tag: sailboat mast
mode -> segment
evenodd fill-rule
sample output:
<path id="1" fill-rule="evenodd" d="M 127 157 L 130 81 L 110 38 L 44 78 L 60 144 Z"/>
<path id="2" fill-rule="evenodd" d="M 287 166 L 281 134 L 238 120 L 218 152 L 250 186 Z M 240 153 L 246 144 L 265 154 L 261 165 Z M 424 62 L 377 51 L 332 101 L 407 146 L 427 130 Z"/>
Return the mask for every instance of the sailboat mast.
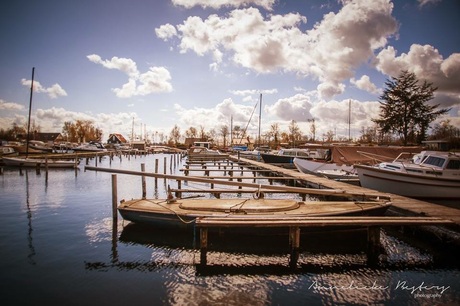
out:
<path id="1" fill-rule="evenodd" d="M 261 140 L 261 118 L 262 102 L 262 93 L 260 93 L 260 97 L 259 114 L 259 118 L 258 135 L 258 145 L 260 148 L 261 142 L 260 144 Z"/>
<path id="2" fill-rule="evenodd" d="M 349 100 L 349 107 L 348 122 L 348 127 L 349 141 L 351 141 L 351 100 Z"/>
<path id="3" fill-rule="evenodd" d="M 28 156 L 29 147 L 30 133 L 30 122 L 31 118 L 32 100 L 33 91 L 34 77 L 34 73 L 35 67 L 33 67 L 32 70 L 32 78 L 30 92 L 29 110 L 28 119 L 27 135 L 26 150 L 26 159 Z"/>

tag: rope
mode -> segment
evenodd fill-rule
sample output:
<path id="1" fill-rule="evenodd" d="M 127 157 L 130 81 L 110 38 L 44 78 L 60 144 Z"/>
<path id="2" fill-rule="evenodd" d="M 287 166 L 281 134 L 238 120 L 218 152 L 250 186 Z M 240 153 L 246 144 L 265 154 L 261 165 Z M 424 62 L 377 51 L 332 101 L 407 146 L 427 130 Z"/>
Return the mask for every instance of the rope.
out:
<path id="1" fill-rule="evenodd" d="M 189 221 L 185 220 L 173 210 L 168 207 L 160 204 L 163 203 L 167 202 L 167 200 L 164 200 L 159 202 L 155 202 L 151 200 L 146 200 L 151 203 L 157 205 L 173 213 L 179 220 L 185 224 L 190 224 L 196 221 L 196 218 Z"/>

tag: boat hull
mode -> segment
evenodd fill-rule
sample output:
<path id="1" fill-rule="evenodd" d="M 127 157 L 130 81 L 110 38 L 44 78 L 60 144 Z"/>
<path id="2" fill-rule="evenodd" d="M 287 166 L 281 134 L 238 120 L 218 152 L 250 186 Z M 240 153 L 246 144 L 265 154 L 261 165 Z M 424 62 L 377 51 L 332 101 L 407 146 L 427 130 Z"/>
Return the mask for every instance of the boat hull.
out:
<path id="1" fill-rule="evenodd" d="M 19 158 L 7 157 L 3 157 L 2 161 L 6 166 L 17 167 L 36 167 L 63 168 L 75 168 L 79 165 L 74 161 L 59 160 L 47 159 L 49 160 L 41 159 L 29 159 Z"/>
<path id="2" fill-rule="evenodd" d="M 260 200 L 248 199 L 178 199 L 175 203 L 168 204 L 165 200 L 140 199 L 123 202 L 119 205 L 118 210 L 123 219 L 136 223 L 150 225 L 161 228 L 189 229 L 193 230 L 195 226 L 194 219 L 208 217 L 222 217 L 233 216 L 254 218 L 293 217 L 306 217 L 376 215 L 383 215 L 392 204 L 388 202 L 355 202 L 351 201 L 323 202 L 316 201 L 308 202 L 299 202 L 292 200 L 270 200 L 264 199 Z M 242 227 L 243 232 L 251 231 L 260 232 L 270 232 L 277 229 L 269 228 L 258 228 Z"/>
<path id="3" fill-rule="evenodd" d="M 295 156 L 280 155 L 274 154 L 265 153 L 261 153 L 260 155 L 265 163 L 277 163 L 292 164 L 295 157 Z"/>
<path id="4" fill-rule="evenodd" d="M 385 170 L 370 166 L 356 165 L 355 167 L 357 170 L 361 186 L 380 191 L 410 197 L 424 199 L 460 199 L 460 179 L 422 176 L 409 173 Z"/>

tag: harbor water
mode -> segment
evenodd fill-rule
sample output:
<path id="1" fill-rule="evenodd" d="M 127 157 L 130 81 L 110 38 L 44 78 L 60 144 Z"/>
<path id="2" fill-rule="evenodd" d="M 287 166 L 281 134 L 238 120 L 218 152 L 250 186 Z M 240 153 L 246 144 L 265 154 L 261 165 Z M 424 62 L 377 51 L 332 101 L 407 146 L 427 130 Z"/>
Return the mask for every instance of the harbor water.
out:
<path id="1" fill-rule="evenodd" d="M 119 218 L 117 224 L 112 223 L 112 199 L 111 174 L 85 170 L 83 160 L 77 171 L 64 169 L 49 169 L 48 176 L 43 169 L 39 174 L 35 169 L 4 168 L 0 177 L 0 291 L 2 305 L 286 305 L 460 305 L 460 272 L 458 260 L 449 255 L 458 252 L 405 237 L 404 233 L 381 231 L 381 241 L 384 251 L 377 266 L 368 266 L 365 249 L 358 234 L 322 235 L 301 242 L 301 253 L 296 268 L 289 267 L 288 243 L 286 237 L 211 237 L 206 267 L 199 267 L 200 256 L 196 233 L 168 231 L 132 224 Z M 159 162 L 159 172 L 181 174 L 184 160 L 174 162 L 170 155 L 152 155 L 98 160 L 98 166 L 140 171 L 142 162 L 147 172 L 154 172 L 156 158 Z M 141 177 L 117 174 L 118 200 L 142 197 Z M 168 186 L 175 187 L 176 181 L 147 178 L 147 198 L 164 198 Z M 190 183 L 181 188 L 201 188 Z M 94 159 L 88 162 L 94 167 Z"/>

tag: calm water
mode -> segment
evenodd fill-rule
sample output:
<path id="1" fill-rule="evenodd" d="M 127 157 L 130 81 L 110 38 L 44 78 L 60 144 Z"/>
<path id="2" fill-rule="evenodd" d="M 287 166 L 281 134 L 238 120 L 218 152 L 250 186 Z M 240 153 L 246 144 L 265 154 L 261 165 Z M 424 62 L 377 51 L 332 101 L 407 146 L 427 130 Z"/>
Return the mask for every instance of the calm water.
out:
<path id="1" fill-rule="evenodd" d="M 196 235 L 165 231 L 129 224 L 120 219 L 114 232 L 111 217 L 111 174 L 89 171 L 85 172 L 83 163 L 77 174 L 72 170 L 50 170 L 47 181 L 44 170 L 40 175 L 34 170 L 5 169 L 0 177 L 0 290 L 2 305 L 33 305 L 49 303 L 53 305 L 317 305 L 375 304 L 380 305 L 458 305 L 460 301 L 459 263 L 448 256 L 452 249 L 435 250 L 428 245 L 412 242 L 382 231 L 381 241 L 387 255 L 382 257 L 378 269 L 367 265 L 362 240 L 355 238 L 349 240 L 344 236 L 313 237 L 307 242 L 302 241 L 301 247 L 310 242 L 311 249 L 302 252 L 296 270 L 288 269 L 287 240 L 283 237 L 228 237 L 214 238 L 208 257 L 209 267 L 202 269 L 197 266 L 200 256 L 196 247 Z M 108 157 L 99 162 L 99 166 L 137 170 L 145 162 L 147 171 L 154 171 L 154 159 L 159 159 L 159 171 L 163 173 L 164 156 L 169 163 L 169 155 L 151 155 L 146 157 L 114 159 L 110 165 Z M 141 178 L 118 174 L 118 197 L 128 199 L 141 197 Z M 164 186 L 175 187 L 175 182 L 159 179 L 156 189 L 153 179 L 147 179 L 147 197 L 165 197 Z M 179 173 L 180 164 L 166 167 L 168 173 Z"/>

